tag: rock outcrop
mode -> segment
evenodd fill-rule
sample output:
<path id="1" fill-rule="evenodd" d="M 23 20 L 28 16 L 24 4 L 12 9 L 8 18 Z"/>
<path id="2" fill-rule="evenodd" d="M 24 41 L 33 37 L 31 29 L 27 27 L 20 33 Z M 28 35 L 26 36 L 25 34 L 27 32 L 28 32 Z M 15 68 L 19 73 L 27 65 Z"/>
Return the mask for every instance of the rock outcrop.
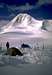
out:
<path id="1" fill-rule="evenodd" d="M 6 54 L 12 56 L 17 56 L 15 55 L 23 56 L 23 53 L 18 49 L 14 47 L 11 47 L 10 49 L 9 47 Z"/>

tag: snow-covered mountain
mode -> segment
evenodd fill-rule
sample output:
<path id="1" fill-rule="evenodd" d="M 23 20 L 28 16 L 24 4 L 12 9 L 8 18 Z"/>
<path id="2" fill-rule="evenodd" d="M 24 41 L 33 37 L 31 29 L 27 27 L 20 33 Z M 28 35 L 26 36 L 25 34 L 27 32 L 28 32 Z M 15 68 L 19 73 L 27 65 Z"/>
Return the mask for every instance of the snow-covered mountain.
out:
<path id="1" fill-rule="evenodd" d="M 0 27 L 0 35 L 3 34 L 2 36 L 9 36 L 7 37 L 12 36 L 10 37 L 18 36 L 19 38 L 19 35 L 25 37 L 23 36 L 28 37 L 40 37 L 44 38 L 47 37 L 51 37 L 52 35 L 52 33 L 49 32 L 52 31 L 52 27 L 51 29 L 52 25 L 52 20 L 37 20 L 28 14 L 24 13 L 21 13 L 19 14 L 15 17 L 6 25 Z M 46 37 L 43 37 L 44 36 Z"/>
<path id="2" fill-rule="evenodd" d="M 38 30 L 39 31 L 42 25 L 42 21 L 37 20 L 32 17 L 31 16 L 27 14 L 22 13 L 18 15 L 13 19 L 6 25 L 2 26 L 0 30 L 0 34 L 10 32 L 20 32 L 29 33 L 31 32 L 36 33 L 34 32 Z"/>
<path id="3" fill-rule="evenodd" d="M 48 31 L 48 28 L 50 31 L 50 26 L 52 25 L 51 21 L 52 23 L 52 21 L 48 20 L 48 23 L 47 20 L 37 20 L 31 16 L 25 13 L 21 13 L 19 14 L 6 25 L 0 27 L 0 46 L 1 44 L 0 48 L 2 45 L 3 49 L 2 47 L 2 50 L 5 50 L 3 48 L 5 48 L 6 48 L 6 42 L 8 41 L 10 43 L 10 47 L 12 47 L 21 48 L 21 44 L 24 43 L 25 43 L 31 46 L 32 49 L 24 49 L 24 56 L 20 57 L 17 56 L 13 58 L 12 56 L 11 58 L 7 56 L 0 56 L 0 60 L 2 64 L 2 62 L 7 64 L 9 64 L 7 63 L 13 64 L 14 61 L 14 64 L 18 64 L 21 63 L 19 64 L 24 63 L 35 63 L 39 64 L 40 62 L 40 64 L 45 63 L 51 63 L 52 62 L 51 59 L 52 61 L 51 55 L 52 45 L 52 32 Z M 49 50 L 48 49 L 50 48 L 50 52 L 48 52 Z M 44 52 L 41 51 L 42 49 L 43 51 Z M 45 46 L 45 51 L 44 49 Z M 49 39 L 50 37 L 51 39 Z"/>

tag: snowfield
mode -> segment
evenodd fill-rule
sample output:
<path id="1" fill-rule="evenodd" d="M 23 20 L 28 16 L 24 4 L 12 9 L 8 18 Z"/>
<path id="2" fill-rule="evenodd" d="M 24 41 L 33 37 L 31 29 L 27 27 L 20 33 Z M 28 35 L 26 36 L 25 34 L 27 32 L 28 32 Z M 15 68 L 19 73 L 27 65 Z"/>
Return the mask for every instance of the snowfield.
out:
<path id="1" fill-rule="evenodd" d="M 35 51 L 31 53 L 24 54 L 24 56 L 21 56 L 21 57 L 17 55 L 18 56 L 12 56 L 6 55 L 8 56 L 4 55 L 0 55 L 0 63 L 3 64 L 9 64 L 13 65 L 24 64 L 32 64 L 30 63 L 39 64 L 48 64 L 52 63 L 52 57 L 51 53 L 52 55 L 51 51 Z"/>
<path id="2" fill-rule="evenodd" d="M 6 64 L 12 64 L 10 65 L 14 64 L 12 65 L 25 64 L 48 64 L 52 63 L 52 45 L 51 40 L 47 40 L 38 38 L 33 39 L 35 38 L 30 38 L 32 39 L 28 39 L 18 40 L 14 41 L 14 40 L 11 41 L 7 40 L 10 42 L 10 46 L 13 47 L 19 48 L 21 52 L 23 52 L 24 55 L 22 56 L 17 56 L 19 55 L 14 56 L 4 55 L 5 51 L 6 53 L 6 47 L 5 49 L 6 40 L 5 43 L 2 39 L 3 43 L 3 47 L 1 51 L 0 49 L 0 63 L 3 64 L 3 63 Z M 32 48 L 28 48 L 22 49 L 21 46 L 22 43 L 25 43 L 30 45 L 31 47 Z"/>
<path id="3" fill-rule="evenodd" d="M 44 65 L 46 64 L 42 65 L 38 65 L 32 64 L 23 64 L 21 65 L 17 65 L 16 67 L 14 66 L 8 65 L 0 67 L 0 74 L 3 75 L 52 75 L 52 64 L 46 65 L 48 64 Z"/>
<path id="4" fill-rule="evenodd" d="M 42 20 L 37 20 L 31 16 L 25 13 L 21 13 L 19 14 L 15 17 L 6 25 L 0 25 L 0 64 L 9 64 L 13 65 L 24 64 L 48 64 L 52 63 L 52 28 L 51 30 L 52 26 L 52 20 L 47 21 L 45 20 L 46 21 Z M 6 51 L 6 42 L 8 41 L 10 45 L 10 47 L 14 47 L 19 48 L 21 52 L 23 52 L 24 55 L 20 57 L 20 56 L 17 55 L 15 56 L 4 55 L 4 54 Z M 23 43 L 30 45 L 31 49 L 29 48 L 22 49 L 21 46 Z"/>

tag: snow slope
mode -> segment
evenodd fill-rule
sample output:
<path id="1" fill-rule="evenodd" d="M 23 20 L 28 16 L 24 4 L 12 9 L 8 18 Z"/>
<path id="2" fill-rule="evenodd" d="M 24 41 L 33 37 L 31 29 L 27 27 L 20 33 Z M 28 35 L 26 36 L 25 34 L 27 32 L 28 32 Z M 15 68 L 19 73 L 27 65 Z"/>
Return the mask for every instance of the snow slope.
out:
<path id="1" fill-rule="evenodd" d="M 13 32 L 17 32 L 19 31 L 26 32 L 24 31 L 29 32 L 27 31 L 31 32 L 29 31 L 33 32 L 35 30 L 39 30 L 42 25 L 42 21 L 39 21 L 30 16 L 31 15 L 21 13 L 21 14 L 18 15 L 6 25 L 5 26 L 1 28 L 1 32 L 0 33 Z"/>
<path id="2" fill-rule="evenodd" d="M 19 14 L 6 25 L 3 26 L 3 24 L 0 28 L 0 36 L 3 37 L 7 37 L 7 35 L 10 39 L 11 38 L 15 36 L 15 38 L 19 36 L 20 37 L 37 37 L 48 38 L 52 38 L 52 33 L 49 31 L 52 31 L 52 20 L 37 20 L 31 16 L 25 13 L 21 13 Z M 46 37 L 43 37 L 44 36 Z"/>
<path id="3" fill-rule="evenodd" d="M 0 74 L 3 75 L 18 75 L 16 74 L 21 75 L 43 75 L 41 74 L 46 75 L 52 75 L 52 64 L 46 65 L 40 65 L 30 64 L 26 65 L 28 64 L 22 64 L 24 65 L 19 65 L 15 67 L 16 66 L 9 66 L 11 65 L 7 66 L 9 65 L 0 67 Z"/>

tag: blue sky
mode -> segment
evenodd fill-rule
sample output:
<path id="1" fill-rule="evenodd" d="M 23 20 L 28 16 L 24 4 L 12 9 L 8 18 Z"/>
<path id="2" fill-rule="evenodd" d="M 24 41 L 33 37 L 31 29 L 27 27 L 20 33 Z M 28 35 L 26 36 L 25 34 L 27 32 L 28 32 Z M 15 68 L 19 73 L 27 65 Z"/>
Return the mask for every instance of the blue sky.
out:
<path id="1" fill-rule="evenodd" d="M 39 0 L 0 0 L 0 3 L 5 3 L 11 5 L 15 4 L 19 5 L 27 3 L 34 4 Z"/>
<path id="2" fill-rule="evenodd" d="M 51 0 L 0 0 L 0 21 L 2 19 L 6 19 L 6 20 L 10 19 L 10 20 L 14 18 L 17 14 L 22 13 L 26 13 L 34 17 L 34 18 L 41 19 L 52 19 L 52 6 L 51 2 L 52 2 Z"/>

